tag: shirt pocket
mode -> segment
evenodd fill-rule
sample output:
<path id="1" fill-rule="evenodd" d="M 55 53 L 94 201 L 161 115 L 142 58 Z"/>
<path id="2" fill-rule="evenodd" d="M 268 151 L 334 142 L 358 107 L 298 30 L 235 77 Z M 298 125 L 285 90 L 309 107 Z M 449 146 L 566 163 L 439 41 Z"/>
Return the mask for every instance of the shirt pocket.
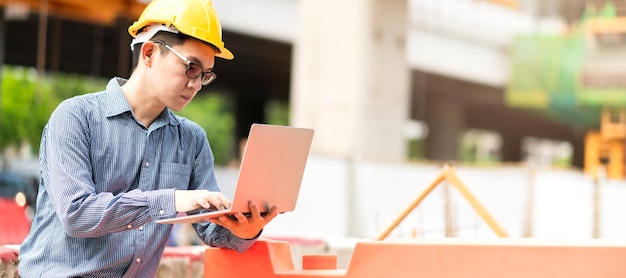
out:
<path id="1" fill-rule="evenodd" d="M 185 190 L 189 188 L 190 176 L 192 167 L 189 165 L 178 163 L 165 162 L 161 162 L 159 166 L 160 167 L 158 183 L 158 189 L 171 188 Z"/>

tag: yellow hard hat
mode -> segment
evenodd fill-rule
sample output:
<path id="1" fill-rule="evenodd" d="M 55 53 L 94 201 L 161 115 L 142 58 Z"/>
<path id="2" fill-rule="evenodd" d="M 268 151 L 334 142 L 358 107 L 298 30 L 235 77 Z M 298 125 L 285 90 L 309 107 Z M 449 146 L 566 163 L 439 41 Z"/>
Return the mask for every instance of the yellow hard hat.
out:
<path id="1" fill-rule="evenodd" d="M 229 50 L 225 48 L 222 39 L 222 31 L 219 19 L 212 5 L 211 0 L 152 0 L 146 7 L 137 21 L 136 21 L 128 28 L 129 34 L 135 38 L 131 46 L 137 43 L 142 43 L 149 39 L 159 30 L 164 30 L 172 32 L 180 32 L 189 36 L 208 43 L 214 46 L 218 49 L 217 57 L 228 59 L 234 59 L 233 55 Z M 149 32 L 147 29 L 153 29 L 149 36 L 140 36 L 141 33 Z M 139 34 L 136 33 L 143 28 L 145 29 Z"/>

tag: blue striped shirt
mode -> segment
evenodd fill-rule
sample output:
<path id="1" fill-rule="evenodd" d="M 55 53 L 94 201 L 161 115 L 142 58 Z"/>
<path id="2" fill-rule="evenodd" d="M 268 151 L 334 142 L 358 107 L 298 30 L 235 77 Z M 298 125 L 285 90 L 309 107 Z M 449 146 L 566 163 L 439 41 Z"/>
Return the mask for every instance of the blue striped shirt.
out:
<path id="1" fill-rule="evenodd" d="M 196 124 L 165 109 L 147 129 L 138 122 L 120 87 L 126 80 L 114 77 L 108 84 L 105 91 L 78 96 L 63 101 L 52 114 L 43 132 L 40 150 L 41 177 L 36 212 L 30 232 L 21 247 L 19 269 L 20 277 L 155 277 L 172 225 L 155 224 L 154 220 L 175 216 L 174 191 L 192 189 L 219 190 L 213 171 L 213 155 L 204 130 Z M 221 226 L 209 223 L 194 224 L 198 235 L 204 242 L 212 246 L 230 248 L 243 252 L 256 241 L 240 239 Z"/>

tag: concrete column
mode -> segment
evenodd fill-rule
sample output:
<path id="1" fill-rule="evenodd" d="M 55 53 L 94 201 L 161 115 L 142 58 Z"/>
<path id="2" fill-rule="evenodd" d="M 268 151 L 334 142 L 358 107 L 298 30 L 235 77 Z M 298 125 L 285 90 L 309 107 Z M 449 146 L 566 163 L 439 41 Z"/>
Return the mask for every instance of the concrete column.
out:
<path id="1" fill-rule="evenodd" d="M 390 159 L 403 159 L 406 155 L 406 140 L 402 134 L 403 126 L 409 115 L 409 68 L 406 56 L 405 42 L 408 21 L 406 0 L 303 0 L 299 2 L 300 23 L 298 32 L 294 42 L 294 56 L 292 69 L 291 124 L 296 126 L 311 127 L 316 131 L 311 152 L 359 157 L 363 156 Z"/>
<path id="2" fill-rule="evenodd" d="M 457 160 L 459 152 L 460 140 L 464 126 L 463 114 L 464 115 L 463 105 L 453 98 L 441 96 L 431 97 L 428 103 L 427 120 L 429 127 L 429 135 L 427 139 L 427 154 L 428 158 L 438 160 Z"/>

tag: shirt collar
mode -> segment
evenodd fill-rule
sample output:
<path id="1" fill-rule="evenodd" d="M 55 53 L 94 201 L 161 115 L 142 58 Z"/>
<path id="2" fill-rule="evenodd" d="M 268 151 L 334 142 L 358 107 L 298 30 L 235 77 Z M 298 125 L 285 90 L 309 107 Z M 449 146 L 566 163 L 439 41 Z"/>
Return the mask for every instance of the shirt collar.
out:
<path id="1" fill-rule="evenodd" d="M 128 80 L 120 77 L 113 77 L 108 83 L 106 87 L 107 97 L 106 104 L 106 117 L 111 117 L 119 115 L 128 112 L 132 112 L 132 108 L 128 102 L 121 88 Z M 166 108 L 162 112 L 156 120 L 155 118 L 155 123 L 160 122 L 166 123 L 168 120 L 170 125 L 179 125 L 179 121 L 175 116 L 170 110 Z"/>

